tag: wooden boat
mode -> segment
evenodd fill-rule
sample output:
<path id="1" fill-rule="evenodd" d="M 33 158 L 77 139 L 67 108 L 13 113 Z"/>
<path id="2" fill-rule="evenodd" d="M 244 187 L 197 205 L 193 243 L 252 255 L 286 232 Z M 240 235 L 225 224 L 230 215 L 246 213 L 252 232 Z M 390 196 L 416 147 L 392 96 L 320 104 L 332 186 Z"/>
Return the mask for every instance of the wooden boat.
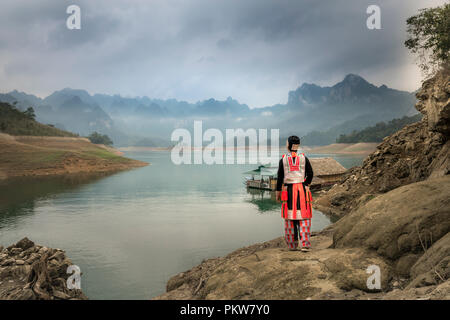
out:
<path id="1" fill-rule="evenodd" d="M 331 157 L 325 158 L 308 158 L 314 171 L 314 177 L 311 184 L 311 190 L 319 190 L 321 189 L 339 182 L 346 170 L 341 164 Z M 261 165 L 257 169 L 245 172 L 243 174 L 247 176 L 245 183 L 248 188 L 275 191 L 276 189 L 278 167 L 273 167 Z"/>

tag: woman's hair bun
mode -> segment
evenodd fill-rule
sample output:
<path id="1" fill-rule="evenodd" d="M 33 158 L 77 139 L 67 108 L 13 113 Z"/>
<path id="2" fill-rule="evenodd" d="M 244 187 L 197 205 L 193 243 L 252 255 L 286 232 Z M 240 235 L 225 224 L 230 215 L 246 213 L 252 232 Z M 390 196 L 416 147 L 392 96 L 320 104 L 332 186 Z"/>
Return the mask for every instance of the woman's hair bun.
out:
<path id="1" fill-rule="evenodd" d="M 292 146 L 295 145 L 300 145 L 300 138 L 297 136 L 291 136 L 288 138 L 288 142 L 289 146 L 288 145 L 289 150 L 292 150 Z"/>

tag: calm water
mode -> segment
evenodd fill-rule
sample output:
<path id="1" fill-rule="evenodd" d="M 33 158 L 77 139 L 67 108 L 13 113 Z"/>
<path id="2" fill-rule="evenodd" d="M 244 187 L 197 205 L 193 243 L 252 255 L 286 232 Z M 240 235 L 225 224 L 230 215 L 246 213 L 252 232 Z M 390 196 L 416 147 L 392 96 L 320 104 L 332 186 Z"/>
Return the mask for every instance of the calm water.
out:
<path id="1" fill-rule="evenodd" d="M 151 166 L 119 173 L 107 177 L 86 178 L 82 176 L 47 179 L 21 180 L 0 184 L 0 244 L 9 245 L 26 236 L 37 243 L 51 247 L 64 249 L 75 264 L 79 265 L 83 273 L 82 288 L 91 299 L 148 299 L 164 292 L 166 282 L 170 276 L 188 269 L 200 263 L 203 259 L 224 255 L 237 248 L 281 236 L 283 232 L 279 208 L 270 192 L 248 192 L 244 186 L 242 172 L 255 168 L 253 165 L 203 166 L 175 166 L 170 162 L 170 152 L 142 152 L 138 153 L 127 153 L 126 156 L 149 162 Z M 315 210 L 312 226 L 313 230 L 319 230 L 329 224 L 329 219 Z M 335 157 L 346 167 L 360 164 L 362 159 L 358 157 Z"/>

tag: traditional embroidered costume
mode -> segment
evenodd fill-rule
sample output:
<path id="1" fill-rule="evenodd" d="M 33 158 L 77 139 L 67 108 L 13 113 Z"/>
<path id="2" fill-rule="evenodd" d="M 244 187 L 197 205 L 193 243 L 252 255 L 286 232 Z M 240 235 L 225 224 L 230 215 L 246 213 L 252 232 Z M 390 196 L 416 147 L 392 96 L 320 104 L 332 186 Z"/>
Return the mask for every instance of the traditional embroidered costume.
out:
<path id="1" fill-rule="evenodd" d="M 310 185 L 313 177 L 313 171 L 308 159 L 303 153 L 297 154 L 296 152 L 298 145 L 293 145 L 290 153 L 283 156 L 279 163 L 277 183 L 277 191 L 281 193 L 282 208 L 281 209 L 281 215 L 285 220 L 285 240 L 290 250 L 295 250 L 298 246 L 298 241 L 300 238 L 302 249 L 308 249 L 311 247 L 310 240 L 310 233 L 312 213 L 312 205 L 311 207 L 312 198 L 311 193 L 304 187 Z"/>

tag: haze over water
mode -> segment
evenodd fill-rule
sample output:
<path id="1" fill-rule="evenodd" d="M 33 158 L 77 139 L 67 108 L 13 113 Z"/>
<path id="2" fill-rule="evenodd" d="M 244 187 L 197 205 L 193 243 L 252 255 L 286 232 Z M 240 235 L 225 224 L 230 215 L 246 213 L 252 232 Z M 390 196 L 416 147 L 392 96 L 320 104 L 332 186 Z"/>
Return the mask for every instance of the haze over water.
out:
<path id="1" fill-rule="evenodd" d="M 283 235 L 283 227 L 280 215 L 280 204 L 275 202 L 270 192 L 246 191 L 243 172 L 258 167 L 254 165 L 174 165 L 171 161 L 169 152 L 150 152 L 127 152 L 125 156 L 152 163 L 146 167 L 118 173 L 107 177 L 27 179 L 0 184 L 0 245 L 8 246 L 26 236 L 39 244 L 65 250 L 72 261 L 80 267 L 83 274 L 81 284 L 84 292 L 90 299 L 148 299 L 164 292 L 167 280 L 173 275 L 186 270 L 200 263 L 204 259 L 224 255 L 243 246 L 269 240 Z M 329 219 L 315 210 L 312 225 L 314 231 L 320 230 L 330 223 Z M 334 157 L 346 167 L 359 164 L 363 158 L 358 157 Z"/>

